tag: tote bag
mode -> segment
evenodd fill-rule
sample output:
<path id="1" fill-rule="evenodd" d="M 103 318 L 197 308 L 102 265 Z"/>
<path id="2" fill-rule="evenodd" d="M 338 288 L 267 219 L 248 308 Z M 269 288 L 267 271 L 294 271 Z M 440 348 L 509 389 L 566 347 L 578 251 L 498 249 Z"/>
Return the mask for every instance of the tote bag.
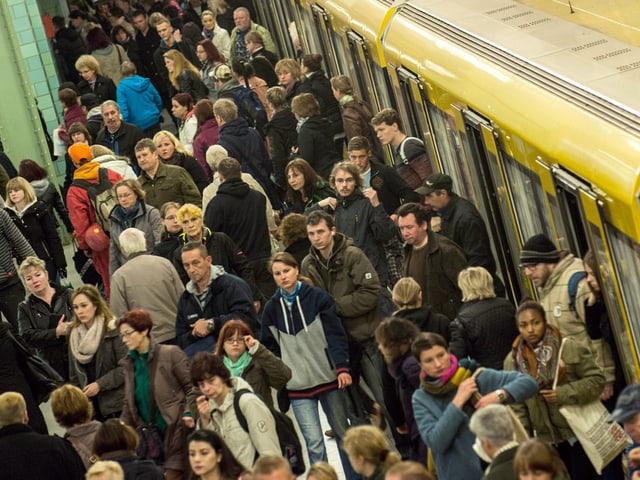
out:
<path id="1" fill-rule="evenodd" d="M 564 417 L 585 451 L 595 470 L 600 474 L 603 468 L 617 457 L 631 441 L 621 426 L 613 420 L 610 414 L 600 400 L 598 399 L 583 405 L 564 405 L 559 408 L 560 414 Z M 559 359 L 556 369 L 553 389 L 556 390 L 560 361 Z M 562 342 L 558 354 L 560 359 L 566 341 L 566 337 Z"/>

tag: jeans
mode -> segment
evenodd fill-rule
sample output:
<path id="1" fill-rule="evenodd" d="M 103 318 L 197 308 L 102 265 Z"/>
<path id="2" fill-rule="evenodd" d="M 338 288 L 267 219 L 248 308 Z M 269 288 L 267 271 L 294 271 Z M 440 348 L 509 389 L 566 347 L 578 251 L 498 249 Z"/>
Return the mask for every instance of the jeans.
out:
<path id="1" fill-rule="evenodd" d="M 353 480 L 360 478 L 353 470 L 346 454 L 341 447 L 345 432 L 350 427 L 347 419 L 346 406 L 344 392 L 338 389 L 334 389 L 309 398 L 291 398 L 291 404 L 294 414 L 299 425 L 307 447 L 310 466 L 319 461 L 328 462 L 327 454 L 324 442 L 324 435 L 321 427 L 318 406 L 320 402 L 326 415 L 331 428 L 334 432 L 338 446 L 338 450 L 346 479 Z"/>

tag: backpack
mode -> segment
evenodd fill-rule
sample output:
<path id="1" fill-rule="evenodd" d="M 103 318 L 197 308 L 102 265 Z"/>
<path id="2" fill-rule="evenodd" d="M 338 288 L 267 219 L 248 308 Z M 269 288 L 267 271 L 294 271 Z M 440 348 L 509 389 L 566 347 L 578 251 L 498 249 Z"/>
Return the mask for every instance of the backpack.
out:
<path id="1" fill-rule="evenodd" d="M 575 311 L 575 306 L 578 287 L 581 280 L 587 276 L 586 271 L 580 271 L 572 274 L 569 280 L 568 284 L 569 306 L 571 311 Z"/>
<path id="2" fill-rule="evenodd" d="M 416 141 L 424 148 L 424 142 L 416 137 L 406 137 L 399 146 L 397 153 L 400 161 L 396 161 L 396 169 L 403 180 L 408 184 L 411 189 L 416 189 L 420 187 L 426 179 L 432 173 L 430 164 L 426 152 L 410 160 L 407 157 L 404 150 L 406 141 Z"/>
<path id="3" fill-rule="evenodd" d="M 278 439 L 283 457 L 289 461 L 294 474 L 299 475 L 303 474 L 306 469 L 303 453 L 302 446 L 292 420 L 285 414 L 272 408 L 272 407 L 265 403 L 273 417 L 275 422 Z M 260 397 L 250 390 L 245 388 L 237 390 L 234 395 L 234 410 L 237 418 L 241 426 L 245 432 L 249 433 L 247 421 L 245 416 L 241 409 L 239 404 L 241 396 L 247 393 L 253 394 L 260 399 Z"/>
<path id="4" fill-rule="evenodd" d="M 113 191 L 113 186 L 108 177 L 108 170 L 104 168 L 99 168 L 99 182 L 94 184 L 82 179 L 76 179 L 70 184 L 81 188 L 87 191 L 96 216 L 96 221 L 108 235 L 110 229 L 110 216 L 114 208 L 119 205 Z"/>
<path id="5" fill-rule="evenodd" d="M 260 134 L 263 139 L 266 136 L 265 127 L 268 121 L 266 111 L 264 106 L 255 92 L 250 88 L 241 86 L 234 94 L 234 101 L 238 108 L 238 115 L 246 120 L 250 126 L 256 129 Z"/>

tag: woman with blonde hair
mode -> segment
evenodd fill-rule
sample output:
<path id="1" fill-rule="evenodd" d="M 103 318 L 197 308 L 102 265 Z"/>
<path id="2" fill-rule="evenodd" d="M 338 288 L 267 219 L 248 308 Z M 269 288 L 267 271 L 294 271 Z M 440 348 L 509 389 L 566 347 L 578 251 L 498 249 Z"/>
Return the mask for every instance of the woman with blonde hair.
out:
<path id="1" fill-rule="evenodd" d="M 230 58 L 231 44 L 229 33 L 223 28 L 217 24 L 217 15 L 211 10 L 204 10 L 201 14 L 201 20 L 203 28 L 202 33 L 203 37 L 212 43 L 222 55 L 220 62 L 224 62 L 225 60 Z"/>
<path id="2" fill-rule="evenodd" d="M 330 464 L 326 462 L 321 461 L 315 463 L 311 466 L 307 472 L 307 480 L 338 480 L 338 476 L 336 471 Z"/>
<path id="3" fill-rule="evenodd" d="M 179 50 L 168 50 L 163 55 L 165 65 L 169 74 L 169 79 L 172 86 L 175 91 L 172 92 L 172 96 L 176 93 L 189 93 L 195 102 L 208 98 L 208 90 L 200 78 L 200 72 Z"/>
<path id="4" fill-rule="evenodd" d="M 50 280 L 55 281 L 59 278 L 67 276 L 67 265 L 62 244 L 57 229 L 57 225 L 54 215 L 44 202 L 38 201 L 33 186 L 25 179 L 21 177 L 16 177 L 9 180 L 6 185 L 5 210 L 11 218 L 14 224 L 30 244 L 37 256 L 46 262 L 46 267 Z"/>
<path id="5" fill-rule="evenodd" d="M 462 292 L 462 304 L 458 311 L 456 318 L 450 323 L 451 333 L 450 349 L 459 358 L 470 356 L 484 366 L 496 369 L 502 368 L 503 360 L 511 349 L 512 342 L 518 335 L 515 319 L 515 308 L 508 300 L 496 296 L 492 277 L 488 271 L 482 267 L 470 267 L 461 271 L 458 276 L 458 285 Z"/>
<path id="6" fill-rule="evenodd" d="M 302 93 L 311 93 L 311 85 L 305 82 L 306 76 L 302 73 L 300 64 L 294 59 L 290 58 L 286 58 L 278 61 L 275 66 L 275 71 L 279 78 L 280 86 L 285 87 L 287 94 L 285 99 L 289 102 L 296 96 Z"/>
<path id="7" fill-rule="evenodd" d="M 119 362 L 127 354 L 127 350 L 120 340 L 115 318 L 97 288 L 91 285 L 83 285 L 75 290 L 71 298 L 73 313 L 69 333 L 69 367 L 71 383 L 81 388 L 93 404 L 96 419 L 101 420 L 119 416 L 122 409 L 124 394 L 124 371 Z"/>
<path id="8" fill-rule="evenodd" d="M 423 305 L 422 291 L 420 286 L 412 277 L 402 277 L 395 285 L 392 291 L 392 300 L 394 305 L 399 309 L 392 313 L 394 317 L 403 318 L 409 320 L 415 324 L 420 331 L 431 332 L 440 334 L 448 341 L 450 336 L 449 321 L 447 317 L 438 313 L 432 312 L 431 308 L 428 303 Z"/>
<path id="9" fill-rule="evenodd" d="M 110 217 L 110 272 L 111 276 L 127 260 L 120 248 L 119 235 L 128 228 L 135 228 L 144 232 L 147 246 L 147 251 L 151 252 L 155 246 L 160 242 L 162 233 L 162 224 L 159 211 L 154 207 L 144 202 L 145 192 L 137 180 L 129 179 L 118 182 L 113 188 L 118 204 L 112 211 Z"/>
<path id="10" fill-rule="evenodd" d="M 347 453 L 351 464 L 355 472 L 361 474 L 365 480 L 383 480 L 387 470 L 402 460 L 397 453 L 390 450 L 389 444 L 383 432 L 378 428 L 371 425 L 360 425 L 348 429 L 344 438 L 343 447 Z"/>
<path id="11" fill-rule="evenodd" d="M 99 461 L 87 470 L 85 477 L 86 480 L 125 480 L 124 472 L 121 466 L 116 461 Z"/>
<path id="12" fill-rule="evenodd" d="M 209 183 L 205 172 L 199 163 L 184 146 L 172 133 L 166 130 L 162 130 L 154 135 L 153 141 L 157 148 L 157 152 L 160 159 L 166 164 L 179 166 L 185 169 L 189 174 L 201 193 Z"/>
<path id="13" fill-rule="evenodd" d="M 103 75 L 98 60 L 92 55 L 82 55 L 75 61 L 75 67 L 82 78 L 77 85 L 81 95 L 89 93 L 95 94 L 101 103 L 107 100 L 117 101 L 116 86 L 112 79 L 107 76 Z"/>

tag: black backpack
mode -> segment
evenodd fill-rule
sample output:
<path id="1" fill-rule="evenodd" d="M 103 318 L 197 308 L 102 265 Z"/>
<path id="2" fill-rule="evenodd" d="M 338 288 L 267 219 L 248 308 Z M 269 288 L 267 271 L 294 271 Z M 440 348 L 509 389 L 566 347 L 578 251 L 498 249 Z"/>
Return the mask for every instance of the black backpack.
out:
<path id="1" fill-rule="evenodd" d="M 250 126 L 256 129 L 260 134 L 263 139 L 266 136 L 265 127 L 268 121 L 267 114 L 264 106 L 255 92 L 250 88 L 242 86 L 234 93 L 234 100 L 238 109 L 238 115 L 246 120 Z"/>
<path id="2" fill-rule="evenodd" d="M 110 215 L 114 208 L 118 206 L 117 199 L 113 192 L 113 186 L 108 177 L 108 171 L 104 168 L 99 168 L 99 180 L 96 184 L 80 179 L 74 179 L 71 185 L 79 187 L 87 191 L 91 202 L 95 212 L 97 223 L 101 226 L 105 233 L 109 234 L 110 228 Z"/>
<path id="3" fill-rule="evenodd" d="M 303 474 L 306 469 L 303 453 L 302 446 L 293 423 L 291 419 L 285 414 L 274 409 L 263 401 L 271 413 L 275 422 L 278 439 L 283 457 L 289 461 L 294 474 L 299 475 Z M 239 403 L 241 396 L 247 393 L 254 394 L 257 398 L 261 398 L 249 389 L 238 389 L 234 395 L 234 408 L 236 416 L 241 426 L 245 432 L 249 433 L 247 421 L 245 416 L 240 407 Z"/>

